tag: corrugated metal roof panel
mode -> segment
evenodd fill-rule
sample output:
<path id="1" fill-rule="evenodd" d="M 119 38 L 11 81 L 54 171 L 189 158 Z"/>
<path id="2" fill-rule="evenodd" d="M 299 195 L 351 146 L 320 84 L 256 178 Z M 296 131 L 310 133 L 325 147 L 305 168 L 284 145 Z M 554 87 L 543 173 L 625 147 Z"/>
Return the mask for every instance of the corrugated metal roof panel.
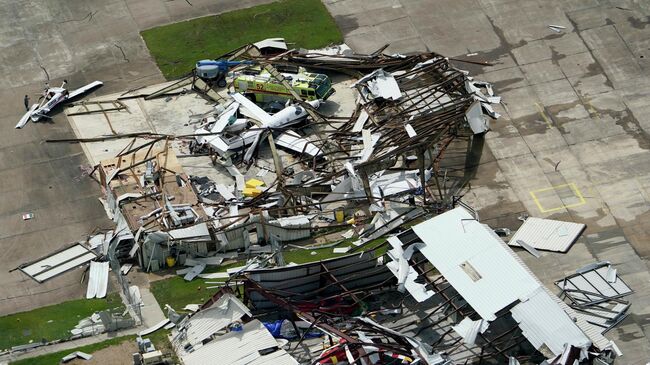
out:
<path id="1" fill-rule="evenodd" d="M 558 252 L 567 252 L 573 244 L 579 237 L 586 227 L 585 224 L 546 219 L 532 217 L 528 217 L 522 225 L 512 237 L 509 242 L 509 246 L 520 247 L 516 240 L 520 240 L 537 249 Z"/>
<path id="2" fill-rule="evenodd" d="M 464 208 L 456 208 L 429 220 L 414 226 L 413 230 L 426 245 L 420 250 L 424 255 L 440 272 L 482 318 L 490 321 L 496 318 L 495 313 L 521 298 L 525 298 L 539 286 L 534 277 L 530 274 L 508 253 L 509 249 L 500 240 L 496 239 L 491 230 L 477 221 Z M 479 280 L 467 273 L 474 271 L 480 276 Z"/>
<path id="3" fill-rule="evenodd" d="M 557 286 L 564 290 L 579 290 L 584 292 L 569 292 L 568 294 L 575 299 L 588 302 L 601 300 L 605 298 L 615 298 L 624 296 L 632 293 L 632 290 L 620 277 L 616 276 L 616 280 L 611 283 L 607 280 L 607 274 L 611 266 L 605 263 L 604 265 L 588 271 L 572 275 L 556 282 Z"/>
<path id="4" fill-rule="evenodd" d="M 513 307 L 510 311 L 514 319 L 518 322 L 523 334 L 537 350 L 544 344 L 556 355 L 563 353 L 564 345 L 568 343 L 574 346 L 579 347 L 588 346 L 590 341 L 581 330 L 577 327 L 569 316 L 562 310 L 545 290 L 541 286 L 524 302 L 520 303 Z"/>
<path id="5" fill-rule="evenodd" d="M 530 275 L 534 277 L 546 292 L 569 317 L 570 318 L 574 319 L 576 325 L 590 340 L 596 347 L 602 350 L 609 344 L 609 340 L 602 335 L 602 328 L 598 327 L 587 322 L 587 318 L 573 309 L 545 286 L 541 282 L 525 264 L 521 258 L 517 254 L 511 250 L 507 250 L 512 256 Z M 500 239 L 497 234 L 492 231 L 493 236 L 497 239 Z"/>
<path id="6" fill-rule="evenodd" d="M 222 364 L 240 365 L 247 364 L 260 364 L 298 365 L 298 362 L 282 349 L 280 349 L 268 355 L 261 355 L 258 351 L 278 346 L 277 342 L 259 320 L 253 320 L 242 327 L 241 331 L 233 331 L 218 337 L 209 343 L 197 348 L 193 352 L 181 356 L 185 365 L 202 365 L 207 363 L 216 362 Z"/>
<path id="7" fill-rule="evenodd" d="M 20 268 L 23 272 L 39 282 L 43 282 L 62 273 L 75 268 L 92 260 L 97 257 L 94 253 L 84 246 L 80 244 L 76 244 L 66 249 L 58 252 L 48 257 L 39 260 Z"/>
<path id="8" fill-rule="evenodd" d="M 582 318 L 576 318 L 575 312 L 546 288 L 515 253 L 487 226 L 480 223 L 464 208 L 456 208 L 418 225 L 412 229 L 427 246 L 420 250 L 425 256 L 482 318 L 489 320 L 495 319 L 495 313 L 518 300 L 522 302 L 515 305 L 511 311 L 528 340 L 538 348 L 544 344 L 555 354 L 562 354 L 564 342 L 577 346 L 588 345 L 590 341 L 601 347 L 607 340 Z"/>
<path id="9" fill-rule="evenodd" d="M 245 315 L 252 315 L 247 307 L 231 294 L 226 293 L 211 306 L 198 312 L 185 320 L 179 325 L 179 329 L 174 338 L 174 343 L 179 344 L 181 348 L 188 343 L 194 346 L 201 343 L 201 342 Z"/>
<path id="10" fill-rule="evenodd" d="M 171 230 L 167 232 L 172 239 L 180 239 L 191 238 L 210 237 L 210 234 L 208 230 L 207 223 L 203 222 L 189 227 Z"/>

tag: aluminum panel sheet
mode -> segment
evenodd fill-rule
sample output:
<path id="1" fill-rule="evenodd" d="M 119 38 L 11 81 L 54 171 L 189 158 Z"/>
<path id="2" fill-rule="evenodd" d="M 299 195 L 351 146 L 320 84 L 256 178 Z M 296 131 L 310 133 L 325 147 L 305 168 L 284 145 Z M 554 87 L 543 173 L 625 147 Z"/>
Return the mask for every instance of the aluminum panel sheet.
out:
<path id="1" fill-rule="evenodd" d="M 567 291 L 567 295 L 581 302 L 596 302 L 611 298 L 617 298 L 625 296 L 632 293 L 632 290 L 618 275 L 613 282 L 608 282 L 607 275 L 611 267 L 608 263 L 601 266 L 584 272 L 574 274 L 556 282 L 556 285 L 561 289 Z"/>
<path id="2" fill-rule="evenodd" d="M 34 275 L 42 271 L 47 267 L 53 267 L 61 265 L 67 261 L 79 256 L 85 254 L 89 252 L 89 250 L 79 244 L 78 244 L 50 256 L 40 260 L 26 267 L 22 268 L 22 271 L 29 275 Z"/>
<path id="3" fill-rule="evenodd" d="M 199 311 L 179 324 L 179 331 L 174 335 L 173 343 L 178 347 L 182 348 L 188 344 L 195 346 L 216 333 L 230 324 L 240 319 L 245 315 L 252 316 L 247 307 L 232 294 L 226 293 L 220 298 L 210 307 Z"/>
<path id="4" fill-rule="evenodd" d="M 522 241 L 536 249 L 563 253 L 567 252 L 570 248 L 580 236 L 586 227 L 585 224 L 546 219 L 533 217 L 529 217 L 516 232 L 509 241 L 509 245 L 515 247 L 519 247 L 518 240 Z"/>
<path id="5" fill-rule="evenodd" d="M 525 298 L 540 286 L 535 277 L 525 270 L 509 253 L 510 249 L 492 233 L 490 229 L 480 223 L 466 210 L 459 207 L 414 226 L 413 230 L 426 245 L 419 250 L 434 265 L 447 280 L 477 312 L 484 319 L 490 321 L 496 318 L 495 313 L 516 301 Z"/>
<path id="6" fill-rule="evenodd" d="M 540 286 L 525 302 L 520 303 L 513 307 L 510 311 L 514 319 L 518 322 L 523 334 L 536 349 L 538 349 L 545 345 L 556 355 L 562 354 L 565 344 L 570 344 L 577 347 L 589 346 L 590 342 L 584 333 L 578 328 L 570 317 L 560 308 L 549 294 Z"/>
<path id="7" fill-rule="evenodd" d="M 60 251 L 52 255 L 36 261 L 19 269 L 38 282 L 43 282 L 49 279 L 93 260 L 97 257 L 92 251 L 80 244 L 76 244 L 66 249 Z"/>
<path id="8" fill-rule="evenodd" d="M 260 350 L 273 348 L 278 346 L 278 343 L 272 336 L 261 322 L 257 320 L 253 320 L 243 325 L 241 331 L 233 331 L 221 336 L 217 337 L 210 342 L 200 347 L 195 348 L 193 352 L 181 356 L 182 362 L 186 365 L 201 365 L 212 362 L 218 359 L 217 363 L 224 364 L 235 364 L 239 365 L 252 364 L 298 365 L 298 362 L 294 359 L 283 349 L 279 349 L 269 354 L 261 355 Z"/>

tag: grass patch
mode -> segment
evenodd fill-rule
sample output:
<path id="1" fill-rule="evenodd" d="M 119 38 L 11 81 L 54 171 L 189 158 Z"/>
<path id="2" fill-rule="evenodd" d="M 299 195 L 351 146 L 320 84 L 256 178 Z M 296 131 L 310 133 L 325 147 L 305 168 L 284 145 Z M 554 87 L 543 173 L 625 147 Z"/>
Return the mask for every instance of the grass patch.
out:
<path id="1" fill-rule="evenodd" d="M 320 0 L 283 0 L 278 2 L 191 20 L 146 30 L 141 33 L 160 70 L 167 79 L 173 79 L 188 73 L 197 61 L 203 59 L 212 59 L 241 46 L 267 38 L 282 37 L 293 43 L 292 47 L 319 48 L 335 43 L 341 43 L 343 38 L 333 19 Z"/>
<path id="2" fill-rule="evenodd" d="M 172 363 L 175 364 L 181 364 L 172 346 L 168 336 L 172 331 L 161 329 L 143 338 L 149 338 L 152 342 L 156 349 L 161 351 L 167 356 L 171 357 Z"/>
<path id="3" fill-rule="evenodd" d="M 119 295 L 111 292 L 105 299 L 82 299 L 74 300 L 25 312 L 0 317 L 0 328 L 3 332 L 0 336 L 0 349 L 7 349 L 16 345 L 27 344 L 31 340 L 38 343 L 43 339 L 48 341 L 67 338 L 71 335 L 69 331 L 83 318 L 89 316 L 93 313 L 122 305 Z"/>
<path id="4" fill-rule="evenodd" d="M 333 253 L 334 246 L 328 248 L 316 249 L 312 250 L 306 249 L 295 249 L 283 251 L 283 256 L 286 263 L 293 262 L 297 264 L 319 261 L 351 254 L 353 252 L 343 253 Z M 360 250 L 354 251 L 358 254 L 362 251 L 367 251 L 375 248 L 386 242 L 386 239 L 382 237 L 369 242 Z M 359 238 L 352 238 L 344 240 L 339 244 L 334 247 L 344 247 L 348 246 L 355 248 L 351 243 Z M 386 253 L 388 246 L 387 246 L 380 249 L 375 252 L 376 256 L 378 257 Z M 313 252 L 317 253 L 312 255 Z"/>
<path id="5" fill-rule="evenodd" d="M 208 300 L 218 289 L 205 289 L 216 284 L 205 284 L 206 281 L 220 281 L 217 279 L 203 279 L 198 277 L 189 282 L 185 281 L 182 276 L 176 276 L 171 278 L 155 281 L 150 284 L 151 292 L 155 297 L 163 311 L 165 304 L 168 304 L 177 311 L 181 311 L 187 304 L 201 304 Z M 224 272 L 230 268 L 244 265 L 246 262 L 235 262 L 235 263 L 219 266 L 214 270 L 205 270 L 204 273 L 213 272 Z"/>
<path id="6" fill-rule="evenodd" d="M 333 253 L 334 246 L 329 248 L 315 249 L 312 250 L 308 249 L 299 249 L 283 250 L 282 254 L 283 254 L 284 259 L 287 264 L 292 262 L 297 264 L 301 264 L 311 262 L 315 262 L 332 258 L 348 255 L 350 253 Z M 336 245 L 343 247 L 346 245 Z M 313 251 L 316 254 L 312 254 Z"/>
<path id="7" fill-rule="evenodd" d="M 123 336 L 121 337 L 116 337 L 103 342 L 92 344 L 76 348 L 30 358 L 19 360 L 10 364 L 13 365 L 46 365 L 59 364 L 62 357 L 76 351 L 80 351 L 91 354 L 95 352 L 113 345 L 121 344 L 122 342 L 135 340 L 135 336 Z"/>

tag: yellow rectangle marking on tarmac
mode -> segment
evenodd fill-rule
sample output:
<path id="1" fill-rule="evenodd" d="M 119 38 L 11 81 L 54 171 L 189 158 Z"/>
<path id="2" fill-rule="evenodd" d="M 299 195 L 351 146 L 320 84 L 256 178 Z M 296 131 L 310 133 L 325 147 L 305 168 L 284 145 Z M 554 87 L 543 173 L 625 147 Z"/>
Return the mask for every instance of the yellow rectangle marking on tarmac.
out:
<path id="1" fill-rule="evenodd" d="M 580 206 L 586 203 L 586 202 L 581 192 L 578 188 L 576 184 L 572 182 L 573 183 L 569 183 L 561 185 L 553 186 L 546 188 L 530 191 L 530 194 L 540 211 L 544 213 L 552 212 L 564 209 L 569 208 Z M 545 208 L 539 200 L 537 194 L 547 191 L 553 190 L 558 191 L 556 190 L 567 187 L 570 188 L 573 193 L 579 200 L 577 203 L 567 205 L 563 205 L 559 207 Z"/>

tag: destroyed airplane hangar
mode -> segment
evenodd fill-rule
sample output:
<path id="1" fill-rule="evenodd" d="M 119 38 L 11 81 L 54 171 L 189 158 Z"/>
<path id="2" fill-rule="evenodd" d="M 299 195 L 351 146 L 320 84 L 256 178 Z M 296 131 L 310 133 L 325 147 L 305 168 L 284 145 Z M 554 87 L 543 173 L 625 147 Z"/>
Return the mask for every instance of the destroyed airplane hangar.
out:
<path id="1" fill-rule="evenodd" d="M 113 100 L 121 106 L 108 111 L 100 106 L 106 99 L 79 103 L 67 109 L 68 116 L 79 126 L 80 138 L 97 164 L 108 212 L 120 227 L 127 227 L 135 245 L 127 250 L 133 257 L 138 249 L 140 265 L 147 270 L 162 268 L 170 254 L 183 265 L 185 257 L 254 249 L 276 240 L 279 245 L 345 226 L 350 219 L 356 219 L 358 243 L 363 243 L 388 232 L 384 226 L 371 236 L 372 224 L 362 227 L 362 223 L 391 223 L 392 229 L 430 211 L 444 211 L 455 204 L 467 179 L 465 152 L 473 147 L 474 136 L 488 131 L 488 119 L 499 117 L 489 105 L 498 101 L 489 84 L 478 82 L 450 65 L 447 59 L 434 53 L 406 56 L 377 54 L 364 56 L 352 55 L 341 47 L 311 53 L 302 51 L 265 55 L 267 48 L 250 45 L 225 55 L 246 60 L 229 69 L 229 79 L 242 94 L 219 89 L 205 90 L 209 83 L 194 74 L 156 89 L 150 88 L 123 93 Z M 155 125 L 149 130 L 131 130 L 136 123 L 121 128 L 123 115 L 133 114 L 133 100 L 159 101 L 185 97 L 189 89 L 197 91 L 217 108 L 193 114 L 189 123 L 163 127 L 173 133 L 160 133 L 155 120 L 142 122 Z M 346 98 L 337 100 L 326 75 L 314 73 L 289 74 L 278 70 L 297 69 L 318 59 L 315 72 L 340 68 L 347 73 L 369 72 L 365 77 L 340 86 L 348 88 Z M 275 90 L 284 86 L 278 97 L 289 100 L 283 109 L 271 115 L 254 103 L 256 90 Z M 192 171 L 194 158 L 213 163 L 222 176 L 202 176 Z M 93 129 L 94 115 L 101 112 L 111 132 L 105 134 Z M 268 81 L 262 86 L 238 78 L 256 72 Z M 304 75 L 311 75 L 304 89 L 293 89 L 288 80 L 300 80 Z M 328 100 L 313 99 L 322 91 Z M 272 49 L 281 50 L 278 40 Z M 131 139 L 126 147 L 119 141 Z M 99 109 L 89 108 L 94 103 L 100 105 Z"/>
<path id="2" fill-rule="evenodd" d="M 231 354 L 233 363 L 329 363 L 396 364 L 526 363 L 537 364 L 609 363 L 617 347 L 602 336 L 603 326 L 612 326 L 624 313 L 619 297 L 605 296 L 602 301 L 565 303 L 545 288 L 508 246 L 460 200 L 481 154 L 483 134 L 489 131 L 489 120 L 499 117 L 490 104 L 500 103 L 490 84 L 477 81 L 438 54 L 388 55 L 381 50 L 369 55 L 357 55 L 344 45 L 318 50 L 288 50 L 284 41 L 275 39 L 244 46 L 212 61 L 197 63 L 197 71 L 179 80 L 73 104 L 65 111 L 79 138 L 49 142 L 80 142 L 96 169 L 106 211 L 118 227 L 103 241 L 115 272 L 121 263 L 138 263 L 143 271 L 157 271 L 168 267 L 187 266 L 175 272 L 188 280 L 226 276 L 237 290 L 222 289 L 196 313 L 179 322 L 173 344 L 184 363 L 199 363 L 239 340 L 241 351 Z M 285 262 L 283 253 L 295 246 L 304 252 L 337 246 L 334 252 L 342 257 L 302 264 Z M 290 344 L 281 347 L 257 318 L 288 323 L 293 330 Z M 522 233 L 522 239 L 538 247 L 559 247 L 566 252 L 585 227 L 564 227 L 570 235 L 535 243 Z M 247 264 L 224 273 L 201 274 L 207 266 L 248 259 Z M 606 306 L 612 303 L 615 314 L 594 325 Z M 566 301 L 577 293 L 564 286 Z M 314 247 L 316 236 L 326 243 Z M 121 290 L 131 293 L 128 283 Z M 232 293 L 242 293 L 241 302 Z"/>

